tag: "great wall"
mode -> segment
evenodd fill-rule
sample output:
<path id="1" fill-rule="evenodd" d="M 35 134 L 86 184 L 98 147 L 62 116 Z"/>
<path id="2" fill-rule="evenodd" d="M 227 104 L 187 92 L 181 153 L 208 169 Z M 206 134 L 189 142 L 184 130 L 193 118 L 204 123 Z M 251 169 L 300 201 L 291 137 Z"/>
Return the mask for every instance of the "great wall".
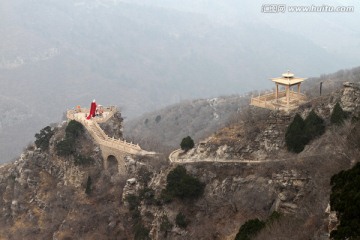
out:
<path id="1" fill-rule="evenodd" d="M 154 155 L 154 152 L 149 152 L 144 150 L 137 144 L 130 143 L 124 140 L 112 138 L 107 135 L 101 128 L 98 123 L 103 123 L 108 121 L 117 111 L 116 107 L 112 106 L 105 108 L 101 116 L 97 116 L 88 120 L 86 117 L 90 110 L 86 108 L 78 108 L 74 110 L 67 110 L 67 118 L 70 120 L 74 120 L 80 122 L 87 130 L 94 139 L 99 145 L 101 150 L 104 161 L 104 168 L 108 170 L 109 160 L 115 158 L 117 162 L 118 172 L 125 173 L 125 163 L 124 158 L 128 155 Z"/>

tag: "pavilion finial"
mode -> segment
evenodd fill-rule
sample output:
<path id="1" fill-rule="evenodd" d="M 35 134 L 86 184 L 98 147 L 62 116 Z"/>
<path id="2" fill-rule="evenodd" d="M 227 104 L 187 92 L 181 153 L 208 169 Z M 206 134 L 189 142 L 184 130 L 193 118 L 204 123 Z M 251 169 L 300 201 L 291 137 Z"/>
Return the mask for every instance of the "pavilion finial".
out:
<path id="1" fill-rule="evenodd" d="M 286 71 L 288 72 L 282 74 L 282 77 L 287 78 L 293 78 L 294 76 L 294 74 L 289 71 L 291 70 Z"/>

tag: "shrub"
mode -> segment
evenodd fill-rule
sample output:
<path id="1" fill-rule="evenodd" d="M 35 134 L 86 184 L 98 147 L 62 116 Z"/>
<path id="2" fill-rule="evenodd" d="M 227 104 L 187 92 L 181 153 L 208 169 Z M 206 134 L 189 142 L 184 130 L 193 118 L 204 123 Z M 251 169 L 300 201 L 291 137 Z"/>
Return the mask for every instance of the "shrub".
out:
<path id="1" fill-rule="evenodd" d="M 129 206 L 129 210 L 131 211 L 137 209 L 140 204 L 140 200 L 138 196 L 131 194 L 129 194 L 126 198 L 127 203 L 128 201 Z"/>
<path id="2" fill-rule="evenodd" d="M 76 155 L 75 160 L 74 158 L 74 162 L 76 166 L 83 165 L 89 165 L 93 163 L 94 161 L 94 159 L 90 157 L 86 157 L 82 155 Z"/>
<path id="3" fill-rule="evenodd" d="M 133 225 L 134 239 L 141 240 L 145 240 L 150 239 L 149 236 L 149 229 L 148 229 L 143 225 L 142 220 L 142 219 L 139 207 L 142 199 L 150 190 L 144 190 L 142 196 L 138 196 L 133 194 L 129 194 L 126 198 L 125 201 L 127 201 L 129 205 L 129 209 L 132 217 Z"/>
<path id="4" fill-rule="evenodd" d="M 84 128 L 82 124 L 74 120 L 71 120 L 68 124 L 65 131 L 67 139 L 68 138 L 73 138 L 75 139 L 80 136 L 80 134 L 84 132 Z"/>
<path id="5" fill-rule="evenodd" d="M 36 137 L 35 144 L 38 149 L 39 148 L 44 151 L 49 149 L 49 142 L 54 133 L 54 132 L 49 125 L 41 130 L 40 129 L 40 133 L 35 134 L 35 139 Z"/>
<path id="6" fill-rule="evenodd" d="M 134 238 L 136 240 L 150 240 L 149 233 L 150 232 L 149 229 L 145 228 L 142 223 L 139 223 L 135 225 L 134 230 L 135 235 Z"/>
<path id="7" fill-rule="evenodd" d="M 194 143 L 193 139 L 189 136 L 188 136 L 184 138 L 183 138 L 180 145 L 182 150 L 188 151 L 189 150 L 193 148 L 194 147 Z"/>
<path id="8" fill-rule="evenodd" d="M 86 187 L 85 192 L 87 195 L 91 195 L 90 194 L 92 191 L 92 180 L 90 176 L 88 176 Z"/>
<path id="9" fill-rule="evenodd" d="M 160 206 L 163 203 L 170 203 L 172 201 L 173 197 L 174 196 L 170 193 L 166 191 L 168 190 L 165 189 L 163 190 L 162 191 L 160 197 Z"/>
<path id="10" fill-rule="evenodd" d="M 306 137 L 309 141 L 315 138 L 316 137 L 321 136 L 325 131 L 325 127 L 324 120 L 320 117 L 313 111 L 311 111 L 305 120 L 305 133 Z"/>
<path id="11" fill-rule="evenodd" d="M 346 114 L 341 107 L 339 103 L 338 101 L 335 105 L 331 115 L 331 119 L 330 119 L 332 124 L 338 125 L 342 125 L 344 121 L 346 118 Z"/>
<path id="12" fill-rule="evenodd" d="M 149 182 L 151 179 L 152 173 L 146 168 L 148 167 L 142 166 L 141 166 L 138 172 L 137 177 L 138 181 L 146 186 L 147 186 Z"/>
<path id="13" fill-rule="evenodd" d="M 265 226 L 266 225 L 265 222 L 258 219 L 252 219 L 247 221 L 240 227 L 240 228 L 235 238 L 235 240 L 249 240 L 258 234 Z"/>
<path id="14" fill-rule="evenodd" d="M 337 227 L 337 229 L 331 232 L 331 238 L 336 240 L 345 239 L 360 239 L 360 194 L 360 163 L 358 163 L 351 169 L 346 171 L 342 171 L 335 175 L 331 179 L 331 183 L 332 189 L 330 197 L 330 201 L 331 209 L 336 211 L 340 223 Z"/>
<path id="15" fill-rule="evenodd" d="M 155 203 L 155 191 L 153 189 L 146 187 L 144 187 L 144 188 L 140 190 L 139 197 L 139 198 L 144 200 L 144 202 L 146 205 L 150 205 Z"/>
<path id="16" fill-rule="evenodd" d="M 197 198 L 202 195 L 204 190 L 205 184 L 201 182 L 196 178 L 191 176 L 192 175 L 187 174 L 186 169 L 182 166 L 178 166 L 170 172 L 167 176 L 167 180 L 166 193 L 170 195 L 171 196 L 178 197 L 182 199 L 188 198 L 193 199 Z"/>
<path id="17" fill-rule="evenodd" d="M 161 218 L 160 231 L 162 231 L 166 234 L 163 234 L 166 236 L 168 231 L 170 231 L 171 230 L 173 226 L 166 215 L 165 215 Z"/>
<path id="18" fill-rule="evenodd" d="M 68 156 L 73 154 L 74 152 L 75 154 L 75 140 L 72 138 L 65 138 L 65 139 L 57 143 L 56 146 L 57 154 L 60 156 Z"/>
<path id="19" fill-rule="evenodd" d="M 140 210 L 136 207 L 135 209 L 131 210 L 131 216 L 134 223 L 139 223 L 141 220 L 142 219 L 141 216 Z"/>
<path id="20" fill-rule="evenodd" d="M 161 119 L 161 115 L 157 115 L 155 119 L 155 122 L 158 123 L 159 123 Z"/>
<path id="21" fill-rule="evenodd" d="M 347 138 L 349 146 L 352 148 L 354 147 L 360 150 L 360 121 L 359 121 L 357 122 L 356 122 L 350 133 Z"/>
<path id="22" fill-rule="evenodd" d="M 285 135 L 285 139 L 286 145 L 288 150 L 292 152 L 298 153 L 302 151 L 307 143 L 308 143 L 308 140 L 306 136 L 304 131 L 305 127 L 305 123 L 301 116 L 298 114 L 296 114 L 293 120 L 288 127 Z"/>
<path id="23" fill-rule="evenodd" d="M 84 131 L 84 128 L 82 124 L 74 120 L 71 120 L 68 124 L 65 130 L 65 137 L 62 141 L 58 142 L 56 146 L 57 154 L 60 156 L 67 156 L 71 155 L 75 153 L 75 139 L 79 137 L 81 133 L 85 132 Z"/>
<path id="24" fill-rule="evenodd" d="M 180 213 L 178 213 L 175 220 L 176 225 L 183 229 L 186 228 L 189 223 L 189 222 L 186 218 L 184 214 Z"/>
<path id="25" fill-rule="evenodd" d="M 281 217 L 282 216 L 281 213 L 277 212 L 278 211 L 273 211 L 269 217 L 267 218 L 266 223 L 267 224 L 272 224 L 274 222 L 278 221 Z"/>

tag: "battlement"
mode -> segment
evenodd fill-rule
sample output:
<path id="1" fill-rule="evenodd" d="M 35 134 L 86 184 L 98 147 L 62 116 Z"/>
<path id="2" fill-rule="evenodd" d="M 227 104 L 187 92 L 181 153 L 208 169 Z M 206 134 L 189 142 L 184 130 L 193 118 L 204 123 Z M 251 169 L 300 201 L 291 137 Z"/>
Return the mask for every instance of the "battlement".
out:
<path id="1" fill-rule="evenodd" d="M 114 106 L 111 106 L 107 107 L 103 107 L 103 112 L 99 115 L 91 119 L 94 121 L 98 123 L 102 123 L 107 121 L 109 119 L 117 112 L 117 108 Z M 86 119 L 91 109 L 87 108 L 76 107 L 75 109 L 69 110 L 67 112 L 67 118 L 70 119 L 75 120 L 75 118 L 80 119 Z"/>

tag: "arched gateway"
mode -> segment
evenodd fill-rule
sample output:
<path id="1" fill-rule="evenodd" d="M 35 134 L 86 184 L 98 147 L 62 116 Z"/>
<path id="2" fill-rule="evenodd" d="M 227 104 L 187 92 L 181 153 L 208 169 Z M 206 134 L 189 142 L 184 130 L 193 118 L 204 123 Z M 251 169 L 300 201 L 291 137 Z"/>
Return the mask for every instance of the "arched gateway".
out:
<path id="1" fill-rule="evenodd" d="M 118 162 L 117 158 L 113 155 L 109 155 L 106 159 L 106 161 L 104 157 L 104 161 L 105 160 L 107 165 L 107 169 L 113 174 L 115 174 L 119 172 L 118 165 L 119 165 Z"/>

